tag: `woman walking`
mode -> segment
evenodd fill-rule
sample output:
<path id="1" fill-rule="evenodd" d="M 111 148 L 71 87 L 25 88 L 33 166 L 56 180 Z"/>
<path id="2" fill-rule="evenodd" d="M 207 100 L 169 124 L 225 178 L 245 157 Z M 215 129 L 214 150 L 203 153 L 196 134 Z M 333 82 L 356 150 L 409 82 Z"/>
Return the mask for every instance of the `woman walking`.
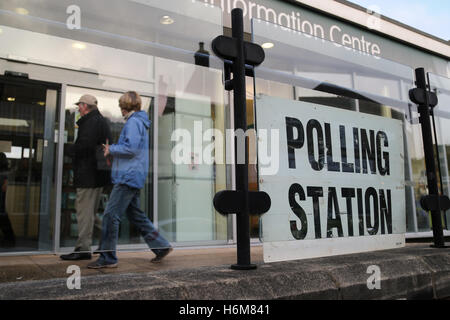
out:
<path id="1" fill-rule="evenodd" d="M 98 260 L 88 265 L 88 268 L 110 268 L 117 267 L 118 260 L 116 253 L 116 248 L 121 217 L 125 212 L 130 222 L 137 227 L 149 247 L 157 255 L 151 262 L 158 263 L 168 254 L 172 251 L 172 247 L 166 239 L 160 235 L 147 216 L 140 208 L 140 191 L 143 187 L 148 174 L 149 162 L 148 150 L 149 144 L 148 130 L 151 124 L 145 111 L 141 111 L 141 98 L 136 92 L 131 91 L 124 94 L 119 100 L 119 106 L 126 123 L 122 131 L 117 144 L 104 144 L 104 155 L 113 157 L 111 177 L 114 185 L 104 215 L 102 229 L 101 253 Z"/>

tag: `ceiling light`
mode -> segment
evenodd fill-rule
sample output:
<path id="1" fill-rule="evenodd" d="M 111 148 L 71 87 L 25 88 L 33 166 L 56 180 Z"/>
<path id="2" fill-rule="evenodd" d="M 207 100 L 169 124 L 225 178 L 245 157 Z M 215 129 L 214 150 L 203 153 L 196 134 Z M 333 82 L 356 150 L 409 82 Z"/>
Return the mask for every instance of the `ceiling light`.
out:
<path id="1" fill-rule="evenodd" d="M 29 11 L 27 9 L 23 8 L 16 8 L 15 11 L 17 14 L 24 15 L 28 15 L 29 13 Z"/>
<path id="2" fill-rule="evenodd" d="M 266 42 L 268 43 L 263 43 L 262 46 L 262 48 L 267 49 L 273 48 L 274 46 L 274 44 L 270 42 Z"/>
<path id="3" fill-rule="evenodd" d="M 74 43 L 73 42 L 72 47 L 76 49 L 82 50 L 86 49 L 86 45 L 83 43 Z"/>
<path id="4" fill-rule="evenodd" d="M 45 106 L 45 102 L 41 101 L 37 102 L 37 104 L 41 106 Z"/>
<path id="5" fill-rule="evenodd" d="M 8 96 L 7 101 L 14 102 L 15 101 L 15 97 L 9 97 Z"/>
<path id="6" fill-rule="evenodd" d="M 160 19 L 160 23 L 164 25 L 169 25 L 174 23 L 174 20 L 169 16 L 166 15 L 164 16 Z"/>

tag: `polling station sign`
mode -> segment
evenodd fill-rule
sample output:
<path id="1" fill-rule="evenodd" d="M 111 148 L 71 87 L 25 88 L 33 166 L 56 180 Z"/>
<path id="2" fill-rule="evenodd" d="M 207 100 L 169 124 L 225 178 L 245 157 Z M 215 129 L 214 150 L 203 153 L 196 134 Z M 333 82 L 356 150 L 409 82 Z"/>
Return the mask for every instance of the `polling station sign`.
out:
<path id="1" fill-rule="evenodd" d="M 401 121 L 393 119 L 305 102 L 288 100 L 261 95 L 256 100 L 257 132 L 264 131 L 278 132 L 279 144 L 264 140 L 278 136 L 265 134 L 263 138 L 259 136 L 259 145 L 264 144 L 267 148 L 258 147 L 258 159 L 279 155 L 278 171 L 265 171 L 263 162 L 258 161 L 260 190 L 268 193 L 272 203 L 270 211 L 262 216 L 262 233 L 264 256 L 266 262 L 318 257 L 395 248 L 405 246 L 405 198 L 403 130 Z"/>

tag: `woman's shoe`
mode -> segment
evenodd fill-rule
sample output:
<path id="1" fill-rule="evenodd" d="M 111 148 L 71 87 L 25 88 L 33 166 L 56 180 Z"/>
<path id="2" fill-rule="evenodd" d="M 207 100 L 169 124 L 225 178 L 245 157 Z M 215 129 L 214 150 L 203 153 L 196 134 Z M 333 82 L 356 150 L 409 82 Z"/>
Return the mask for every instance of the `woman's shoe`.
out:
<path id="1" fill-rule="evenodd" d="M 103 261 L 98 260 L 96 261 L 91 263 L 87 265 L 87 267 L 92 269 L 109 268 L 116 268 L 118 265 L 118 263 L 109 263 L 109 264 Z"/>
<path id="2" fill-rule="evenodd" d="M 160 249 L 158 254 L 155 255 L 157 256 L 150 261 L 153 263 L 160 263 L 164 257 L 166 257 L 172 250 L 173 252 L 173 248 L 167 248 L 165 249 Z"/>

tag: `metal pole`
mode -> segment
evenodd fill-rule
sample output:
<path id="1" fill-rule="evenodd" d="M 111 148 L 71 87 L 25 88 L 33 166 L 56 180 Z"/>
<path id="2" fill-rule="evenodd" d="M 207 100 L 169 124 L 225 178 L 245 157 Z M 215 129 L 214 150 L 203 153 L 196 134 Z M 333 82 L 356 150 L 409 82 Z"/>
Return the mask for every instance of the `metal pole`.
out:
<path id="1" fill-rule="evenodd" d="M 250 213 L 254 215 L 260 215 L 269 211 L 271 204 L 270 196 L 266 192 L 256 191 L 249 192 L 248 187 L 248 138 L 244 133 L 244 162 L 240 163 L 243 154 L 239 154 L 238 145 L 236 140 L 234 144 L 235 156 L 235 184 L 236 190 L 226 190 L 217 192 L 212 203 L 217 211 L 223 215 L 236 214 L 237 240 L 237 264 L 231 266 L 232 269 L 241 270 L 255 269 L 256 265 L 250 264 L 250 223 L 249 219 Z M 253 43 L 244 41 L 244 33 L 243 12 L 241 8 L 232 9 L 232 37 L 218 36 L 212 41 L 212 48 L 215 54 L 225 60 L 225 89 L 234 91 L 233 113 L 234 117 L 234 130 L 246 132 L 247 128 L 246 97 L 246 64 L 253 66 L 259 65 L 264 61 L 265 55 L 261 46 Z M 226 60 L 232 60 L 232 67 L 233 79 L 229 80 L 230 75 L 229 68 L 230 64 Z M 239 136 L 234 134 L 235 139 Z"/>
<path id="2" fill-rule="evenodd" d="M 232 9 L 232 37 L 237 40 L 237 56 L 233 64 L 234 109 L 235 130 L 243 129 L 244 133 L 247 129 L 246 96 L 245 69 L 244 38 L 243 12 L 241 8 Z M 241 212 L 237 213 L 237 264 L 231 266 L 232 269 L 245 270 L 256 268 L 256 265 L 251 265 L 250 260 L 250 244 L 249 221 L 248 181 L 248 147 L 247 138 L 245 135 L 245 160 L 243 164 L 238 162 L 238 156 L 237 143 L 235 143 L 236 175 L 236 190 L 244 192 L 244 205 Z"/>
<path id="3" fill-rule="evenodd" d="M 418 111 L 420 115 L 419 121 L 420 121 L 422 128 L 422 135 L 424 147 L 428 187 L 430 196 L 439 196 L 433 146 L 432 131 L 430 121 L 430 105 L 428 95 L 425 93 L 425 103 L 418 106 Z M 434 243 L 434 247 L 439 248 L 445 247 L 442 223 L 441 218 L 441 212 L 439 209 L 435 210 L 431 210 L 432 224 Z M 417 88 L 426 92 L 428 92 L 426 84 L 424 68 L 418 68 L 416 71 L 416 80 Z"/>

